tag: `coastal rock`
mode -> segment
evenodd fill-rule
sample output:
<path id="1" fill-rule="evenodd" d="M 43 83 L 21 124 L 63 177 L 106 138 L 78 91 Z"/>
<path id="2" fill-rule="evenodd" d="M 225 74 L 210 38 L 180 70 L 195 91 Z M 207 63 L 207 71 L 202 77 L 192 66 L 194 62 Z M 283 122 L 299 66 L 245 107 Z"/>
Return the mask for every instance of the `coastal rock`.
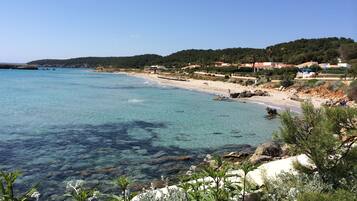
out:
<path id="1" fill-rule="evenodd" d="M 270 161 L 273 160 L 273 157 L 264 155 L 254 155 L 250 157 L 249 161 L 253 164 L 258 164 L 264 162 Z"/>
<path id="2" fill-rule="evenodd" d="M 269 96 L 268 92 L 266 91 L 259 90 L 255 90 L 254 93 L 255 96 Z"/>
<path id="3" fill-rule="evenodd" d="M 295 101 L 302 102 L 305 100 L 301 98 L 297 95 L 295 94 L 294 94 L 290 96 L 290 99 Z"/>
<path id="4" fill-rule="evenodd" d="M 249 98 L 253 96 L 254 94 L 250 91 L 244 91 L 240 93 L 238 97 L 239 98 Z"/>
<path id="5" fill-rule="evenodd" d="M 232 98 L 239 98 L 237 97 L 241 94 L 239 93 L 231 93 L 230 96 Z"/>
<path id="6" fill-rule="evenodd" d="M 266 109 L 267 113 L 266 118 L 269 119 L 274 119 L 278 114 L 277 109 L 268 107 Z"/>
<path id="7" fill-rule="evenodd" d="M 267 161 L 269 161 L 273 160 L 274 157 L 279 157 L 282 155 L 283 151 L 279 143 L 270 141 L 272 142 L 267 142 L 262 144 L 258 146 L 253 155 L 249 159 L 251 163 L 255 164 Z"/>
<path id="8" fill-rule="evenodd" d="M 227 159 L 234 162 L 239 161 L 241 161 L 245 159 L 251 155 L 247 152 L 230 152 L 230 153 L 223 155 L 223 158 Z"/>
<path id="9" fill-rule="evenodd" d="M 230 100 L 229 97 L 219 95 L 214 97 L 213 96 L 213 100 L 218 101 L 229 101 Z"/>
<path id="10" fill-rule="evenodd" d="M 137 182 L 133 182 L 135 183 L 130 184 L 130 189 L 135 192 L 142 191 L 144 189 L 148 188 L 148 186 L 142 183 Z"/>
<path id="11" fill-rule="evenodd" d="M 281 156 L 282 152 L 282 150 L 280 144 L 276 142 L 272 141 L 261 144 L 261 145 L 258 146 L 254 154 L 255 155 L 264 155 L 273 157 L 277 157 Z"/>
<path id="12" fill-rule="evenodd" d="M 190 156 L 165 156 L 155 159 L 151 160 L 151 163 L 154 164 L 159 164 L 166 163 L 172 161 L 188 161 L 192 159 L 192 157 Z"/>
<path id="13" fill-rule="evenodd" d="M 166 183 L 167 184 L 165 181 L 161 180 L 155 180 L 151 182 L 151 188 L 154 189 L 162 188 L 166 187 Z"/>
<path id="14" fill-rule="evenodd" d="M 244 91 L 240 93 L 231 93 L 230 96 L 232 98 L 249 98 L 253 96 L 269 96 L 268 92 L 260 90 L 255 90 L 254 92 L 245 90 L 246 91 Z"/>

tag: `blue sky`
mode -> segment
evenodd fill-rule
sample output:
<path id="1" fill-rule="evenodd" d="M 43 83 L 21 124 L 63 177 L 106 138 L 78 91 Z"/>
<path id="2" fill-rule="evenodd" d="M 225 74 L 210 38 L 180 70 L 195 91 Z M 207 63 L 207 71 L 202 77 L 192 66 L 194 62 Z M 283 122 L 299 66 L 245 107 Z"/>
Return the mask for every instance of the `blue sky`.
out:
<path id="1" fill-rule="evenodd" d="M 255 47 L 259 48 L 278 43 L 303 38 L 312 38 L 334 36 L 357 39 L 357 0 L 351 0 L 224 0 L 58 0 L 0 0 L 0 62 L 25 62 L 37 59 L 48 58 L 67 58 L 83 56 L 124 56 L 151 53 L 166 55 L 182 49 L 212 49 L 232 47 Z"/>

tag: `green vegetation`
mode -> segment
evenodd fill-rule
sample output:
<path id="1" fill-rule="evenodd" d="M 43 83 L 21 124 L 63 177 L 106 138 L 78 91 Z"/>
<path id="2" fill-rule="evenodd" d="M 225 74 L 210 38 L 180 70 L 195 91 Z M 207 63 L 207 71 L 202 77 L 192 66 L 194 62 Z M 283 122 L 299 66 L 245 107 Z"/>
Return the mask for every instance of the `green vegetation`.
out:
<path id="1" fill-rule="evenodd" d="M 356 174 L 357 176 L 357 147 L 352 146 L 357 142 L 357 121 L 356 123 L 357 112 L 357 108 L 344 108 L 338 107 L 315 109 L 311 103 L 306 103 L 302 105 L 303 117 L 294 116 L 291 112 L 286 112 L 281 115 L 282 126 L 279 133 L 279 137 L 290 146 L 291 150 L 298 154 L 304 153 L 313 161 L 316 166 L 314 170 L 319 174 L 324 182 L 330 184 L 335 188 L 348 187 L 346 186 L 357 185 Z"/>
<path id="2" fill-rule="evenodd" d="M 286 63 L 299 64 L 308 61 L 316 61 L 320 63 L 330 63 L 337 64 L 337 59 L 340 55 L 340 47 L 355 42 L 351 39 L 341 38 L 331 37 L 333 38 L 309 39 L 303 39 L 290 42 L 267 47 L 267 50 L 271 51 L 271 57 L 273 61 L 280 61 Z M 347 53 L 350 50 L 346 50 Z"/>
<path id="3" fill-rule="evenodd" d="M 351 68 L 348 70 L 348 74 L 354 79 L 356 79 L 357 75 L 357 62 L 355 63 L 353 63 Z"/>
<path id="4" fill-rule="evenodd" d="M 350 100 L 355 100 L 353 101 L 357 102 L 357 80 L 355 80 L 351 82 L 347 90 L 347 95 Z"/>
<path id="5" fill-rule="evenodd" d="M 0 171 L 0 201 L 27 201 L 31 199 L 36 199 L 37 201 L 40 195 L 37 191 L 35 187 L 33 187 L 28 190 L 24 193 L 20 195 L 16 195 L 15 192 L 14 185 L 16 180 L 20 174 L 19 172 L 12 172 L 8 173 L 6 172 Z"/>
<path id="6" fill-rule="evenodd" d="M 28 64 L 45 65 L 55 66 L 74 67 L 95 67 L 102 66 L 106 67 L 131 68 L 139 68 L 151 64 L 162 57 L 158 55 L 149 54 L 142 55 L 127 57 L 87 57 L 67 59 L 60 60 L 58 59 L 49 59 L 33 61 Z"/>
<path id="7" fill-rule="evenodd" d="M 250 192 L 251 186 L 247 180 L 247 173 L 255 168 L 251 163 L 247 162 L 243 162 L 237 166 L 222 161 L 221 157 L 214 157 L 214 160 L 209 164 L 203 167 L 201 171 L 194 172 L 193 174 L 187 177 L 184 177 L 180 186 L 186 193 L 186 200 L 191 201 L 207 200 L 208 201 L 225 201 L 234 199 L 244 201 L 247 191 Z M 228 171 L 233 169 L 240 169 L 243 171 L 243 175 L 231 175 Z M 236 183 L 231 181 L 229 178 L 233 176 L 241 178 L 241 183 Z"/>
<path id="8" fill-rule="evenodd" d="M 169 67 L 182 67 L 191 63 L 200 64 L 205 67 L 210 66 L 213 62 L 220 61 L 237 64 L 244 63 L 249 63 L 265 61 L 270 61 L 297 64 L 310 61 L 337 63 L 337 59 L 340 55 L 347 61 L 352 61 L 357 58 L 356 53 L 356 43 L 351 39 L 332 37 L 331 38 L 311 39 L 302 39 L 270 46 L 264 49 L 248 48 L 233 48 L 213 50 L 183 50 L 164 57 L 150 54 L 128 57 L 88 57 L 59 60 L 39 60 L 30 62 L 29 64 L 78 67 L 95 67 L 102 66 L 106 67 L 135 68 L 141 68 L 148 65 L 157 64 L 163 65 Z"/>
<path id="9" fill-rule="evenodd" d="M 293 78 L 287 74 L 284 74 L 282 80 L 280 81 L 280 85 L 283 87 L 288 87 L 293 85 L 294 83 Z"/>

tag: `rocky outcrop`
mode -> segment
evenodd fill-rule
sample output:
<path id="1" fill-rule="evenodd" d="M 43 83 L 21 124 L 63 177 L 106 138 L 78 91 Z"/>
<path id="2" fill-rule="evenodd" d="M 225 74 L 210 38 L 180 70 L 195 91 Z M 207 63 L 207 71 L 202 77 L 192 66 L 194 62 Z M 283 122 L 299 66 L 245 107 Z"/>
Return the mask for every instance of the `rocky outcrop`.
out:
<path id="1" fill-rule="evenodd" d="M 267 119 L 271 119 L 275 118 L 278 114 L 277 109 L 268 107 L 266 109 L 267 113 L 266 117 Z"/>
<path id="2" fill-rule="evenodd" d="M 232 98 L 249 98 L 253 96 L 269 96 L 268 92 L 260 90 L 250 91 L 245 90 L 245 91 L 238 93 L 231 93 L 230 96 Z"/>
<path id="3" fill-rule="evenodd" d="M 294 156 L 283 159 L 272 161 L 259 166 L 259 167 L 252 171 L 247 174 L 248 179 L 252 185 L 256 185 L 258 188 L 264 185 L 264 181 L 267 179 L 273 179 L 282 173 L 287 172 L 294 174 L 296 174 L 299 172 L 293 167 L 296 162 L 305 167 L 313 169 L 314 165 L 311 161 L 306 155 L 302 154 L 303 155 Z M 159 199 L 168 194 L 173 190 L 183 190 L 178 187 L 174 185 L 167 187 L 150 191 L 149 192 L 155 196 L 156 199 Z M 241 184 L 241 179 L 243 174 L 243 170 L 233 170 L 228 172 L 228 174 L 233 176 L 226 180 L 232 183 Z M 275 145 L 269 146 L 266 144 L 259 149 L 259 153 L 272 154 L 274 155 L 278 153 L 277 150 L 272 150 L 266 147 L 275 147 Z M 145 194 L 149 193 L 145 192 L 134 197 L 131 201 L 141 201 Z M 211 178 L 206 177 L 195 181 L 189 181 L 192 182 L 202 181 L 209 182 L 214 182 Z M 251 194 L 247 194 L 247 200 L 255 200 L 255 195 Z"/>
<path id="4" fill-rule="evenodd" d="M 261 162 L 269 161 L 273 160 L 275 157 L 279 157 L 282 156 L 283 151 L 280 144 L 276 142 L 270 141 L 272 142 L 267 142 L 262 144 L 258 146 L 254 153 L 250 158 L 249 161 L 254 164 L 263 163 Z"/>
<path id="5" fill-rule="evenodd" d="M 304 102 L 304 99 L 300 98 L 297 94 L 294 94 L 290 96 L 290 99 L 296 101 L 300 102 Z"/>
<path id="6" fill-rule="evenodd" d="M 225 155 L 224 153 L 223 158 L 232 162 L 240 162 L 246 159 L 250 156 L 251 156 L 251 153 L 247 152 L 231 152 L 226 154 Z"/>

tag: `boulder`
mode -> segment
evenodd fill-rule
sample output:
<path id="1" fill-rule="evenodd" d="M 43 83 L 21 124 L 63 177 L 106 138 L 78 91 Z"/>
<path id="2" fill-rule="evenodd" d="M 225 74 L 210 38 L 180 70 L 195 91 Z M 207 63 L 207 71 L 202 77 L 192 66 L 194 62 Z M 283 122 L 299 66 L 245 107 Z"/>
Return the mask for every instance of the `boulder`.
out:
<path id="1" fill-rule="evenodd" d="M 274 157 L 280 157 L 283 153 L 283 151 L 279 143 L 275 142 L 267 142 L 258 146 L 253 155 L 249 159 L 251 163 L 255 164 L 267 161 L 270 161 L 274 159 Z"/>
<path id="2" fill-rule="evenodd" d="M 274 119 L 278 114 L 277 109 L 268 107 L 266 109 L 267 113 L 266 118 L 269 119 Z"/>
<path id="3" fill-rule="evenodd" d="M 297 95 L 295 94 L 294 93 L 291 97 L 290 95 L 290 99 L 295 101 L 302 102 L 305 100 L 301 98 Z"/>
<path id="4" fill-rule="evenodd" d="M 241 161 L 248 157 L 249 156 L 251 155 L 247 152 L 230 152 L 230 153 L 223 155 L 223 158 L 227 159 L 231 161 Z"/>
<path id="5" fill-rule="evenodd" d="M 268 92 L 266 91 L 259 90 L 255 90 L 254 93 L 255 96 L 269 96 Z"/>
<path id="6" fill-rule="evenodd" d="M 162 188 L 166 187 L 166 182 L 162 180 L 153 180 L 150 185 L 152 189 L 155 189 Z"/>
<path id="7" fill-rule="evenodd" d="M 238 97 L 241 98 L 249 98 L 253 96 L 254 94 L 250 91 L 244 91 L 240 93 Z"/>
<path id="8" fill-rule="evenodd" d="M 230 93 L 230 97 L 233 98 L 238 98 L 240 94 L 241 93 Z"/>
<path id="9" fill-rule="evenodd" d="M 282 152 L 282 149 L 279 143 L 272 141 L 268 142 L 267 142 L 260 145 L 256 148 L 254 155 L 264 155 L 273 157 L 277 157 L 281 156 Z"/>
<path id="10" fill-rule="evenodd" d="M 264 162 L 270 161 L 273 160 L 273 157 L 264 155 L 254 155 L 250 157 L 249 161 L 253 164 L 258 164 Z"/>

